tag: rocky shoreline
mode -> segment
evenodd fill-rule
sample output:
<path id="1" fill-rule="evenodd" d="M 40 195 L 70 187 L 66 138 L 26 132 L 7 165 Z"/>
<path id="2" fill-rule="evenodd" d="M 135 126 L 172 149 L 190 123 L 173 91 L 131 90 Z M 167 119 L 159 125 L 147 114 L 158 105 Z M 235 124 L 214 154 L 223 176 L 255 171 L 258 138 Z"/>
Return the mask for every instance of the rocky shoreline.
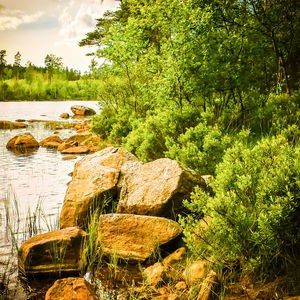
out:
<path id="1" fill-rule="evenodd" d="M 65 196 L 60 216 L 60 229 L 34 236 L 24 242 L 18 250 L 18 259 L 19 275 L 28 294 L 28 299 L 45 299 L 49 300 L 68 299 L 147 299 L 166 300 L 195 299 L 199 300 L 214 299 L 214 290 L 220 288 L 220 275 L 213 270 L 209 262 L 189 257 L 182 236 L 182 228 L 178 222 L 181 214 L 188 215 L 189 212 L 183 204 L 196 186 L 208 191 L 209 175 L 202 176 L 187 168 L 182 164 L 174 160 L 163 158 L 146 163 L 140 161 L 124 148 L 111 146 L 90 131 L 91 121 L 85 120 L 71 126 L 77 133 L 64 140 L 55 134 L 39 142 L 29 133 L 15 136 L 7 144 L 7 149 L 17 154 L 30 153 L 41 147 L 56 149 L 64 155 L 61 159 L 75 159 L 77 154 L 83 155 L 82 159 L 76 162 Z M 205 239 L 205 231 L 210 222 L 210 218 L 204 215 L 194 233 L 199 239 Z M 0 121 L 1 129 L 27 128 L 25 123 Z M 265 300 L 270 295 L 269 291 L 251 289 L 254 295 L 265 295 Z M 51 128 L 58 130 L 62 124 L 47 121 Z M 83 107 L 79 113 L 78 108 L 72 111 L 80 115 L 85 115 Z M 237 296 L 227 299 L 238 299 L 242 292 L 237 292 Z M 40 120 L 29 120 L 34 123 Z M 62 118 L 70 117 L 65 114 Z"/>

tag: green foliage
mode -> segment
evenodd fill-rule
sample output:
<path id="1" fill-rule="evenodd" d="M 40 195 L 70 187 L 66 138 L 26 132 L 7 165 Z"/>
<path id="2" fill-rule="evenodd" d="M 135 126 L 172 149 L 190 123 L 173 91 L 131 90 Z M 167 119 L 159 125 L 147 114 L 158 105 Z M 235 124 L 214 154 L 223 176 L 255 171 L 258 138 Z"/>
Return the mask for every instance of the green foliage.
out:
<path id="1" fill-rule="evenodd" d="M 187 129 L 185 133 L 179 136 L 177 143 L 170 139 L 168 142 L 168 150 L 166 153 L 167 157 L 178 160 L 184 163 L 189 167 L 201 174 L 214 174 L 216 164 L 221 161 L 224 151 L 229 145 L 230 140 L 228 136 L 224 136 L 218 128 L 209 127 L 200 122 L 197 126 Z"/>
<path id="2" fill-rule="evenodd" d="M 276 137 L 264 138 L 253 147 L 247 147 L 238 142 L 226 151 L 223 161 L 217 166 L 216 177 L 212 182 L 213 196 L 197 188 L 192 194 L 191 201 L 185 203 L 190 210 L 200 217 L 204 215 L 211 218 L 208 229 L 197 236 L 199 221 L 191 216 L 181 218 L 181 222 L 184 227 L 185 239 L 189 248 L 196 254 L 213 260 L 216 264 L 227 265 L 232 264 L 241 266 L 243 271 L 269 268 L 273 266 L 276 270 L 277 262 L 293 260 L 293 252 L 296 245 L 300 243 L 299 226 L 299 204 L 300 164 L 299 148 L 293 148 L 282 135 Z"/>

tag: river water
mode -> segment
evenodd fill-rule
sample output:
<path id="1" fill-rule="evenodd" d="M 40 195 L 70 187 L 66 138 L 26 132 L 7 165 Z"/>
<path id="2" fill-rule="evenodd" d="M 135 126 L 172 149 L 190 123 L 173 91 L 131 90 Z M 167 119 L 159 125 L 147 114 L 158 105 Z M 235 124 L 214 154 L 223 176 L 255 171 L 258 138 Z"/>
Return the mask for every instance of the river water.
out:
<path id="1" fill-rule="evenodd" d="M 11 231 L 16 237 L 19 244 L 26 238 L 26 233 L 29 226 L 26 216 L 33 215 L 37 207 L 40 207 L 39 212 L 39 220 L 46 221 L 41 226 L 46 230 L 45 223 L 53 228 L 61 209 L 68 182 L 71 180 L 70 174 L 74 168 L 74 164 L 82 157 L 78 156 L 75 160 L 62 160 L 63 156 L 59 151 L 40 147 L 38 150 L 30 154 L 16 154 L 6 149 L 7 142 L 13 137 L 19 134 L 30 132 L 39 142 L 45 138 L 53 134 L 53 130 L 45 127 L 43 123 L 28 123 L 29 127 L 25 129 L 3 130 L 0 129 L 0 282 L 3 278 L 4 272 L 7 272 L 7 263 L 12 251 L 12 245 L 9 232 Z M 23 101 L 21 102 L 0 102 L 0 120 L 14 121 L 18 119 L 23 119 L 56 120 L 68 122 L 73 119 L 67 120 L 60 119 L 60 114 L 66 112 L 72 114 L 70 109 L 72 105 L 85 105 L 99 112 L 98 101 L 51 101 L 35 102 Z M 61 129 L 58 134 L 62 139 L 66 138 L 75 133 L 72 129 Z"/>

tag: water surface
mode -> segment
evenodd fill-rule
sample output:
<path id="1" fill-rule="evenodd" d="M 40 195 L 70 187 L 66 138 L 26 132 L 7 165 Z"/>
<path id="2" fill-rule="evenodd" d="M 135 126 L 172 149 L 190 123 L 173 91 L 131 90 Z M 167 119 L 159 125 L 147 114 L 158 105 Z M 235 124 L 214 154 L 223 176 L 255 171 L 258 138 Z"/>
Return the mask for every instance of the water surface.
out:
<path id="1" fill-rule="evenodd" d="M 43 217 L 53 224 L 59 215 L 67 187 L 67 183 L 71 180 L 70 173 L 73 171 L 75 162 L 83 157 L 79 156 L 74 160 L 63 160 L 63 155 L 59 151 L 40 147 L 38 150 L 30 154 L 16 154 L 6 149 L 6 144 L 12 137 L 29 132 L 35 137 L 38 142 L 47 137 L 53 134 L 53 130 L 45 128 L 44 123 L 28 123 L 29 127 L 25 129 L 9 130 L 0 130 L 0 275 L 12 251 L 11 244 L 7 234 L 10 229 L 15 232 L 20 243 L 27 237 L 24 233 L 27 229 L 29 224 L 25 220 L 29 210 L 32 215 L 36 207 L 40 204 Z M 29 102 L 0 102 L 0 120 L 5 120 L 14 121 L 17 119 L 24 119 L 59 120 L 67 122 L 70 120 L 64 120 L 59 118 L 60 114 L 66 112 L 71 113 L 70 106 L 77 104 L 83 104 L 94 109 L 99 112 L 98 106 L 96 101 L 63 101 Z M 5 201 L 10 199 L 11 205 L 11 220 L 14 224 L 8 229 L 7 216 L 7 212 L 5 209 Z M 59 130 L 58 135 L 62 138 L 66 138 L 75 133 L 72 129 L 68 129 Z M 14 200 L 17 205 L 17 212 L 14 204 Z M 20 223 L 18 223 L 17 214 L 20 218 Z"/>

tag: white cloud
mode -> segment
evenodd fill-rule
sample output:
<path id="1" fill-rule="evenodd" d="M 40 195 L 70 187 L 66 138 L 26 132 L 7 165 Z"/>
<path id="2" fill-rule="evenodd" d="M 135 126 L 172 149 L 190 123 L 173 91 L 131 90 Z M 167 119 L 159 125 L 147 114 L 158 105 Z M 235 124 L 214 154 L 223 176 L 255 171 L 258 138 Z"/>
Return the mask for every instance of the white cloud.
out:
<path id="1" fill-rule="evenodd" d="M 2 31 L 10 29 L 17 29 L 20 25 L 25 24 L 36 22 L 44 13 L 41 11 L 37 12 L 33 14 L 27 14 L 20 10 L 11 9 L 7 9 L 2 6 L 0 8 L 0 31 Z"/>
<path id="2" fill-rule="evenodd" d="M 86 1 L 76 0 L 72 0 L 63 10 L 59 17 L 59 21 L 61 25 L 60 34 L 63 38 L 63 41 L 59 41 L 58 44 L 67 43 L 77 43 L 84 37 L 87 32 L 93 31 L 96 24 L 96 19 L 101 17 L 105 11 L 110 10 L 114 10 L 119 5 L 118 1 L 112 0 L 106 0 L 102 1 L 98 0 L 90 0 Z"/>

